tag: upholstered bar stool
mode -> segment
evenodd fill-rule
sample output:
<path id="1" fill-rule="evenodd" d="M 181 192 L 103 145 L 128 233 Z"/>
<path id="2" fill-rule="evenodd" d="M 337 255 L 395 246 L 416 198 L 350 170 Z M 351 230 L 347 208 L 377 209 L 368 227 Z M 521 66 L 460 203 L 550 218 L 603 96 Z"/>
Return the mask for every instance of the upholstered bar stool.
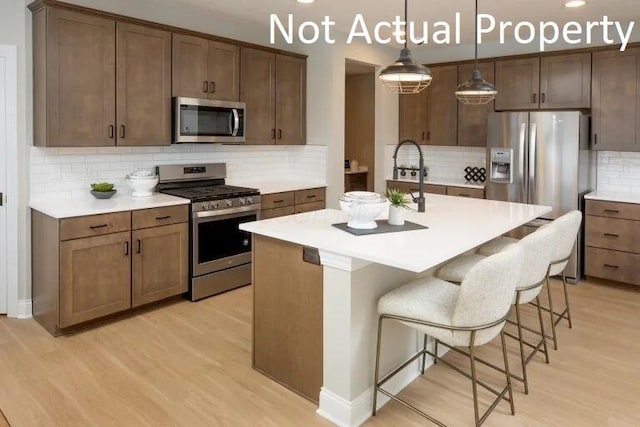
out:
<path id="1" fill-rule="evenodd" d="M 516 244 L 493 256 L 487 257 L 474 265 L 459 286 L 433 277 L 419 279 L 392 291 L 380 298 L 378 305 L 379 316 L 375 374 L 375 385 L 372 415 L 376 415 L 377 393 L 382 393 L 429 420 L 440 426 L 446 426 L 442 422 L 395 396 L 382 388 L 386 382 L 413 362 L 422 357 L 422 374 L 427 354 L 437 360 L 437 354 L 427 349 L 427 335 L 451 347 L 461 346 L 467 348 L 470 359 L 470 373 L 440 358 L 442 363 L 471 379 L 474 407 L 475 425 L 480 426 L 503 399 L 510 403 L 511 414 L 515 413 L 503 328 L 508 315 L 516 284 L 520 278 L 523 262 L 523 250 L 520 244 Z M 423 349 L 380 379 L 379 371 L 384 322 L 389 320 L 399 322 L 416 329 L 425 336 Z M 477 378 L 475 348 L 494 339 L 499 333 L 501 337 L 506 385 L 500 392 Z M 477 389 L 478 385 L 492 392 L 497 397 L 485 412 L 480 416 Z"/>
<path id="2" fill-rule="evenodd" d="M 515 306 L 516 318 L 517 336 L 506 332 L 505 334 L 517 340 L 519 344 L 522 377 L 511 373 L 513 378 L 523 382 L 525 393 L 528 394 L 527 366 L 539 351 L 544 353 L 546 364 L 549 360 L 539 295 L 546 280 L 548 268 L 556 238 L 554 227 L 544 227 L 520 240 L 524 253 L 524 263 L 522 274 L 516 287 L 512 302 Z M 439 269 L 435 274 L 438 278 L 452 282 L 462 282 L 475 263 L 484 258 L 480 255 L 471 254 L 459 257 Z M 539 330 L 523 325 L 520 306 L 535 300 L 537 304 L 539 326 Z M 541 338 L 537 343 L 530 343 L 524 339 L 523 330 L 527 330 L 534 333 Z M 525 354 L 525 346 L 533 349 L 529 354 Z M 481 361 L 483 364 L 499 369 L 494 365 Z"/>
<path id="3" fill-rule="evenodd" d="M 547 281 L 547 292 L 549 307 L 541 306 L 542 310 L 547 311 L 550 315 L 552 336 L 547 338 L 552 338 L 554 345 L 554 349 L 558 350 L 558 342 L 557 338 L 556 327 L 562 319 L 566 319 L 568 323 L 569 328 L 572 328 L 572 322 L 566 277 L 564 272 L 566 268 L 578 235 L 582 221 L 582 213 L 577 210 L 573 210 L 553 221 L 550 225 L 556 228 L 557 239 L 553 251 L 552 259 L 549 267 L 548 278 L 560 275 L 562 279 L 564 298 L 564 307 L 562 311 L 558 312 L 554 311 L 553 302 L 550 286 L 550 281 Z M 487 256 L 497 253 L 503 248 L 518 241 L 519 240 L 507 237 L 499 237 L 478 248 L 477 254 Z"/>

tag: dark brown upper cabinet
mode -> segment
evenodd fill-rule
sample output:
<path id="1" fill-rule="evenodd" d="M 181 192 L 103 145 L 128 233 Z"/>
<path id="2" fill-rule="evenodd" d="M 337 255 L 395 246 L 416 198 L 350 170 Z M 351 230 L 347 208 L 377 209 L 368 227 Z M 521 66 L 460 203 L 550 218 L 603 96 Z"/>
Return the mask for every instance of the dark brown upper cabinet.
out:
<path id="1" fill-rule="evenodd" d="M 277 54 L 264 50 L 242 47 L 241 52 L 240 100 L 246 103 L 246 144 L 306 144 L 306 59 Z"/>
<path id="2" fill-rule="evenodd" d="M 219 100 L 239 101 L 240 65 L 240 48 L 235 45 L 182 34 L 174 34 L 172 60 L 173 67 L 172 86 L 172 95 L 181 97 L 204 98 Z"/>
<path id="3" fill-rule="evenodd" d="M 171 32 L 118 22 L 114 20 L 54 7 L 45 6 L 34 10 L 33 19 L 34 103 L 34 144 L 38 146 L 59 147 L 81 147 L 127 145 L 167 145 L 171 143 Z"/>
<path id="4" fill-rule="evenodd" d="M 147 146 L 171 145 L 171 32 L 132 24 L 117 22 L 117 109 L 116 114 L 118 125 L 117 146 Z"/>
<path id="5" fill-rule="evenodd" d="M 440 66 L 430 67 L 433 78 L 432 84 L 418 94 L 399 95 L 399 137 L 401 141 L 407 139 L 423 144 L 432 145 L 457 145 L 457 101 L 454 93 L 457 87 L 457 66 Z"/>
<path id="6" fill-rule="evenodd" d="M 34 142 L 35 146 L 64 147 L 116 146 L 116 21 L 65 10 L 45 7 L 33 13 L 33 49 L 34 73 L 33 77 L 34 105 Z"/>
<path id="7" fill-rule="evenodd" d="M 593 52 L 592 107 L 592 148 L 596 150 L 631 151 L 640 151 L 640 48 L 630 48 L 623 52 L 616 50 Z"/>
<path id="8" fill-rule="evenodd" d="M 591 107 L 591 53 L 578 53 L 496 61 L 495 69 L 496 85 L 498 92 L 495 103 L 495 109 L 499 111 L 506 110 L 565 109 L 587 109 Z"/>
<path id="9" fill-rule="evenodd" d="M 487 120 L 489 113 L 494 112 L 494 101 L 484 105 L 468 105 L 458 102 L 458 145 L 463 146 L 472 146 L 485 147 L 487 135 Z M 478 66 L 483 78 L 488 82 L 495 83 L 494 62 L 479 62 Z M 461 84 L 468 80 L 475 68 L 475 64 L 471 63 L 458 66 L 458 82 Z"/>

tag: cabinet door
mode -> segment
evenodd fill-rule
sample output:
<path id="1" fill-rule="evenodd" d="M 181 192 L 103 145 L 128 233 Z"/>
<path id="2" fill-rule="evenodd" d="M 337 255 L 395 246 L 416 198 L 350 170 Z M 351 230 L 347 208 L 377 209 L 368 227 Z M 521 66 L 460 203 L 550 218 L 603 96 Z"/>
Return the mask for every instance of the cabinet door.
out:
<path id="1" fill-rule="evenodd" d="M 539 57 L 533 58 L 496 61 L 495 66 L 495 72 L 496 88 L 498 91 L 495 102 L 495 109 L 499 111 L 504 110 L 516 110 L 539 109 Z"/>
<path id="2" fill-rule="evenodd" d="M 282 55 L 276 55 L 276 112 L 277 144 L 283 144 L 293 145 L 306 143 L 306 59 Z"/>
<path id="3" fill-rule="evenodd" d="M 208 57 L 209 41 L 205 39 L 181 34 L 173 34 L 172 69 L 172 96 L 179 97 L 204 98 L 208 96 L 209 89 L 208 80 Z"/>
<path id="4" fill-rule="evenodd" d="M 208 90 L 210 99 L 235 101 L 239 101 L 240 79 L 240 50 L 238 46 L 224 43 L 210 41 L 208 45 Z"/>
<path id="5" fill-rule="evenodd" d="M 417 94 L 413 94 L 399 95 L 399 141 L 408 140 L 412 140 L 419 143 L 426 143 L 427 127 L 427 100 L 430 87 Z"/>
<path id="6" fill-rule="evenodd" d="M 60 242 L 60 329 L 125 310 L 131 307 L 131 279 L 130 236 L 129 231 L 112 234 Z"/>
<path id="7" fill-rule="evenodd" d="M 581 53 L 583 54 L 557 55 L 540 58 L 540 108 L 547 109 L 556 109 L 565 108 L 569 109 L 580 108 L 591 108 L 591 53 Z"/>
<path id="8" fill-rule="evenodd" d="M 240 91 L 240 100 L 246 103 L 245 118 L 246 127 L 245 132 L 246 144 L 275 144 L 276 133 L 275 114 L 275 107 L 276 63 L 275 54 L 257 49 L 241 48 L 241 68 Z"/>
<path id="9" fill-rule="evenodd" d="M 46 51 L 39 51 L 34 61 L 39 64 L 41 59 L 46 57 L 46 65 L 37 66 L 35 75 L 36 85 L 46 77 L 46 117 L 47 125 L 46 145 L 51 147 L 74 146 L 115 146 L 116 100 L 115 94 L 116 76 L 115 70 L 116 56 L 115 21 L 94 16 L 57 9 L 48 9 L 46 27 Z"/>
<path id="10" fill-rule="evenodd" d="M 457 145 L 457 113 L 458 103 L 455 93 L 458 83 L 457 70 L 457 66 L 453 65 L 451 66 L 431 67 L 433 78 L 433 83 L 426 89 L 427 93 L 427 144 L 432 145 Z"/>
<path id="11" fill-rule="evenodd" d="M 118 145 L 127 146 L 154 145 L 171 145 L 171 33 L 142 26 L 117 22 L 117 97 Z"/>
<path id="12" fill-rule="evenodd" d="M 592 149 L 597 150 L 640 151 L 640 48 L 628 49 L 624 52 L 614 51 L 594 52 L 593 57 L 592 104 Z"/>
<path id="13" fill-rule="evenodd" d="M 463 146 L 473 146 L 486 147 L 487 137 L 487 118 L 489 114 L 494 111 L 494 102 L 484 105 L 468 105 L 458 102 L 458 145 Z M 488 63 L 479 63 L 478 67 L 483 77 L 487 82 L 494 83 L 495 79 L 493 62 Z M 470 78 L 475 68 L 475 64 L 467 64 L 458 66 L 458 81 L 461 85 Z"/>
<path id="14" fill-rule="evenodd" d="M 188 223 L 183 223 L 144 229 L 134 231 L 132 235 L 133 247 L 133 307 L 159 300 L 186 292 L 188 287 Z"/>

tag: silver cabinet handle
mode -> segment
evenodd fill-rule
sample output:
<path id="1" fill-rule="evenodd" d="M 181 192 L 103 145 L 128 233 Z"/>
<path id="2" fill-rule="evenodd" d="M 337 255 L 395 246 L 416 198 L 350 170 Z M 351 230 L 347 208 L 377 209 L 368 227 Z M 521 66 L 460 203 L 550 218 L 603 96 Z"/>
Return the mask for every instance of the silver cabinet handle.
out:
<path id="1" fill-rule="evenodd" d="M 110 139 L 113 139 L 115 135 L 115 129 L 114 125 L 109 125 L 108 130 L 108 134 Z"/>
<path id="2" fill-rule="evenodd" d="M 125 125 L 121 125 L 120 128 L 120 137 L 121 139 L 125 139 Z"/>
<path id="3" fill-rule="evenodd" d="M 209 82 L 205 81 L 203 83 L 202 89 L 203 93 L 207 93 L 208 91 L 208 83 Z"/>
<path id="4" fill-rule="evenodd" d="M 211 93 L 215 93 L 216 91 L 216 83 L 214 81 L 210 81 L 209 84 L 209 92 Z"/>

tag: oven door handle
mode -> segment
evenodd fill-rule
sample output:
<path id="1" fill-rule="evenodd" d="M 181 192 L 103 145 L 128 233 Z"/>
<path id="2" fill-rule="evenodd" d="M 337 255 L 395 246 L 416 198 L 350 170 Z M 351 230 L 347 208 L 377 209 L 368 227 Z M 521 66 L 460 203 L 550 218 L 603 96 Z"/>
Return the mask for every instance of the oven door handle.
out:
<path id="1" fill-rule="evenodd" d="M 236 214 L 248 213 L 252 213 L 254 212 L 259 213 L 261 208 L 261 204 L 253 204 L 253 205 L 241 207 L 235 207 L 227 209 L 217 210 L 211 211 L 193 212 L 193 218 L 196 219 L 214 218 L 224 216 L 249 216 L 247 215 L 238 215 Z"/>
<path id="2" fill-rule="evenodd" d="M 233 129 L 231 135 L 233 137 L 237 136 L 238 130 L 239 132 L 240 122 L 239 115 L 237 107 L 232 109 L 233 119 Z"/>

